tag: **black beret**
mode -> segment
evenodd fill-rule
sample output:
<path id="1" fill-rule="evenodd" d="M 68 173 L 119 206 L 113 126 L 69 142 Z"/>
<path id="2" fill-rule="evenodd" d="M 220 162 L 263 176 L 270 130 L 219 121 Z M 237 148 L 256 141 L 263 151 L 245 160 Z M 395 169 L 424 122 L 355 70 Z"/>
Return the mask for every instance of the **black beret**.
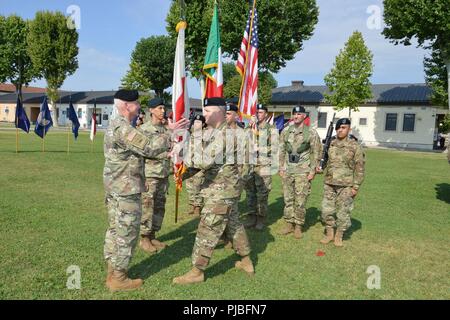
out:
<path id="1" fill-rule="evenodd" d="M 226 111 L 233 111 L 238 112 L 238 107 L 236 105 L 232 104 L 227 104 Z"/>
<path id="2" fill-rule="evenodd" d="M 204 116 L 200 114 L 196 114 L 198 115 L 195 115 L 193 120 L 196 121 L 200 121 L 204 123 L 206 121 Z"/>
<path id="3" fill-rule="evenodd" d="M 137 101 L 139 97 L 139 94 L 137 90 L 130 90 L 122 89 L 118 91 L 117 91 L 114 96 L 115 99 L 119 99 L 121 100 L 130 102 Z"/>
<path id="4" fill-rule="evenodd" d="M 225 99 L 218 97 L 210 97 L 212 98 L 208 98 L 204 99 L 204 107 L 213 106 L 220 106 L 224 107 L 227 105 Z"/>
<path id="5" fill-rule="evenodd" d="M 158 97 L 155 98 L 149 101 L 148 106 L 149 108 L 153 108 L 157 107 L 161 105 L 165 106 L 165 104 L 164 100 Z"/>
<path id="6" fill-rule="evenodd" d="M 268 112 L 268 108 L 262 104 L 258 104 L 257 106 L 257 110 L 266 110 L 264 111 Z"/>
<path id="7" fill-rule="evenodd" d="M 295 106 L 292 111 L 293 115 L 295 113 L 306 113 L 306 109 L 303 106 L 299 105 L 297 106 Z"/>
<path id="8" fill-rule="evenodd" d="M 336 128 L 334 129 L 338 130 L 339 129 L 341 125 L 351 125 L 351 123 L 350 119 L 346 118 L 342 118 L 338 120 L 336 124 Z"/>

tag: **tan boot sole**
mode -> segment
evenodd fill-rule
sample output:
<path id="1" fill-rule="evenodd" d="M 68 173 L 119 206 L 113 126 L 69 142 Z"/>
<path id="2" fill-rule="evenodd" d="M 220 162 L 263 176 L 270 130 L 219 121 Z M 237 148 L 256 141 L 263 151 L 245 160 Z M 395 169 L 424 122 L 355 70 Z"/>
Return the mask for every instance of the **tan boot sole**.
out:
<path id="1" fill-rule="evenodd" d="M 199 283 L 204 282 L 204 276 L 199 276 L 187 279 L 183 276 L 181 276 L 173 279 L 173 284 L 178 284 L 183 285 Z"/>
<path id="2" fill-rule="evenodd" d="M 247 275 L 252 276 L 256 275 L 255 274 L 254 269 L 255 268 L 249 269 L 244 268 L 241 261 L 237 261 L 235 264 L 235 267 L 240 270 L 244 271 Z"/>
<path id="3" fill-rule="evenodd" d="M 143 246 L 140 242 L 139 245 L 140 249 L 146 253 L 151 255 L 157 253 L 158 251 L 156 247 L 154 247 L 154 251 L 150 249 L 150 250 L 143 247 Z"/>
<path id="4" fill-rule="evenodd" d="M 137 285 L 133 287 L 112 287 L 111 283 L 108 285 L 107 286 L 110 291 L 110 292 L 114 293 L 115 292 L 123 292 L 136 290 L 142 287 L 143 283 L 142 279 L 140 283 L 140 284 Z"/>

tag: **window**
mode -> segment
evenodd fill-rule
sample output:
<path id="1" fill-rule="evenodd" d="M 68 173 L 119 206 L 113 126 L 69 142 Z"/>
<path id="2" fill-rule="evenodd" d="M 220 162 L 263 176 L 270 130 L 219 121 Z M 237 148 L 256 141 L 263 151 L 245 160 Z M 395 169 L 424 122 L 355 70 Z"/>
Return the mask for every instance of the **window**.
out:
<path id="1" fill-rule="evenodd" d="M 321 112 L 319 112 L 318 115 L 318 128 L 326 128 L 327 126 L 327 113 Z"/>
<path id="2" fill-rule="evenodd" d="M 403 125 L 403 131 L 408 132 L 413 132 L 415 129 L 415 114 L 404 114 Z"/>
<path id="3" fill-rule="evenodd" d="M 80 108 L 78 108 L 78 118 L 81 119 L 82 117 L 82 109 Z"/>
<path id="4" fill-rule="evenodd" d="M 396 131 L 397 129 L 397 114 L 395 113 L 387 113 L 386 116 L 386 121 L 385 130 L 388 131 Z"/>
<path id="5" fill-rule="evenodd" d="M 366 126 L 367 124 L 367 118 L 360 118 L 359 121 L 359 125 L 362 126 Z"/>
<path id="6" fill-rule="evenodd" d="M 103 114 L 103 119 L 104 121 L 108 121 L 108 118 L 109 120 L 108 114 Z"/>

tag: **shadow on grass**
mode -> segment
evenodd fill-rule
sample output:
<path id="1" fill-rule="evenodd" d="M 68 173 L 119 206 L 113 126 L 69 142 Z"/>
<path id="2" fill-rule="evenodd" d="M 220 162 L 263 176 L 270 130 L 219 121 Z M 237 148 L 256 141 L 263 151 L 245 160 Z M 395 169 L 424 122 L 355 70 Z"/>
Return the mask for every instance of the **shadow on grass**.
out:
<path id="1" fill-rule="evenodd" d="M 359 220 L 351 218 L 351 224 L 352 224 L 349 230 L 348 230 L 344 233 L 343 240 L 347 240 L 351 239 L 352 234 L 358 230 L 360 230 L 362 226 L 362 224 Z"/>
<path id="2" fill-rule="evenodd" d="M 250 244 L 251 251 L 250 257 L 255 267 L 255 272 L 257 272 L 258 258 L 259 254 L 264 252 L 266 249 L 268 244 L 275 241 L 274 237 L 270 232 L 269 226 L 277 222 L 282 216 L 284 204 L 283 200 L 280 196 L 276 201 L 269 204 L 268 211 L 268 216 L 266 222 L 266 227 L 260 231 L 253 229 L 246 229 Z M 235 262 L 241 258 L 237 255 L 233 254 L 209 267 L 206 272 L 207 277 L 210 278 L 223 274 L 234 267 Z M 245 200 L 240 202 L 239 207 L 240 212 L 247 212 L 247 207 Z M 234 251 L 230 250 L 228 251 L 231 253 Z"/>
<path id="3" fill-rule="evenodd" d="M 442 184 L 437 184 L 435 188 L 436 192 L 436 198 L 447 203 L 450 203 L 450 184 L 446 183 L 440 183 Z"/>
<path id="4" fill-rule="evenodd" d="M 136 265 L 130 268 L 130 275 L 138 276 L 143 279 L 147 279 L 152 275 L 172 265 L 176 264 L 183 259 L 191 256 L 192 251 L 196 235 L 195 231 L 196 231 L 200 219 L 196 218 L 189 221 L 173 231 L 172 231 L 157 238 L 164 242 L 170 240 L 181 238 L 156 254 L 150 256 Z M 140 250 L 138 246 L 135 250 Z"/>

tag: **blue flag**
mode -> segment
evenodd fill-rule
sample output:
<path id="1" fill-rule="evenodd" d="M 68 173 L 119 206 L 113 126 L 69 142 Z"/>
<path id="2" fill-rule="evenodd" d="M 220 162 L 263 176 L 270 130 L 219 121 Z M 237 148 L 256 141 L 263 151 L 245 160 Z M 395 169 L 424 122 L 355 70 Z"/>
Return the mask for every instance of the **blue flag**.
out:
<path id="1" fill-rule="evenodd" d="M 284 114 L 281 114 L 281 115 L 275 118 L 274 121 L 275 124 L 280 133 L 281 133 L 281 132 L 284 128 Z"/>
<path id="2" fill-rule="evenodd" d="M 40 112 L 36 122 L 35 133 L 42 138 L 47 134 L 47 132 L 53 124 L 53 123 L 47 101 L 47 97 L 44 97 L 44 101 L 41 105 Z"/>
<path id="3" fill-rule="evenodd" d="M 68 117 L 69 119 L 72 123 L 72 131 L 74 135 L 75 139 L 77 139 L 78 135 L 78 130 L 80 126 L 80 124 L 77 115 L 73 106 L 72 101 L 70 101 L 68 112 Z"/>
<path id="4" fill-rule="evenodd" d="M 29 133 L 30 129 L 30 122 L 24 109 L 19 97 L 18 96 L 17 100 L 15 118 L 15 124 L 16 128 L 19 128 L 28 133 Z"/>

